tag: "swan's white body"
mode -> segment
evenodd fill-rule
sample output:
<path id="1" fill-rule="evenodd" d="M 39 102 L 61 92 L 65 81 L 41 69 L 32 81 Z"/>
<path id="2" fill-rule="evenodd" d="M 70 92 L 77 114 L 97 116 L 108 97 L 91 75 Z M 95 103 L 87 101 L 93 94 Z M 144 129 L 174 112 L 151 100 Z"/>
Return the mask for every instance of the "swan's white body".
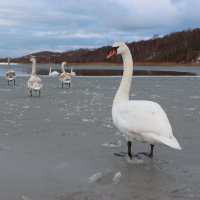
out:
<path id="1" fill-rule="evenodd" d="M 6 73 L 6 80 L 8 81 L 8 85 L 9 85 L 9 81 L 14 81 L 14 85 L 15 83 L 16 74 L 15 71 L 11 70 L 10 61 L 8 58 L 8 67 L 9 69 Z"/>
<path id="2" fill-rule="evenodd" d="M 129 49 L 126 44 L 122 43 L 115 43 L 113 47 L 117 49 L 117 54 L 121 54 L 123 61 L 124 67 L 124 71 L 122 79 L 118 90 L 115 96 L 112 107 L 112 116 L 113 122 L 116 127 L 127 140 L 131 141 L 135 139 L 139 141 L 148 143 L 152 145 L 157 144 L 164 144 L 173 148 L 177 149 L 181 149 L 180 145 L 176 139 L 173 135 L 172 129 L 166 114 L 159 104 L 151 101 L 137 100 L 129 100 L 129 93 L 131 85 L 132 80 L 133 68 L 133 63 L 131 54 Z M 112 56 L 111 53 L 108 58 Z"/>
<path id="3" fill-rule="evenodd" d="M 39 95 L 40 93 L 40 91 L 43 86 L 42 81 L 39 77 L 36 76 L 36 59 L 32 57 L 33 58 L 30 58 L 31 63 L 32 61 L 32 73 L 30 79 L 28 81 L 27 85 L 30 90 L 31 95 L 32 97 L 32 91 L 39 91 Z"/>
<path id="4" fill-rule="evenodd" d="M 63 88 L 63 84 L 68 84 L 70 87 L 71 79 L 70 73 L 66 72 L 65 71 L 64 67 L 66 64 L 66 62 L 62 62 L 61 66 L 61 70 L 62 72 L 59 76 L 59 80 L 61 81 L 62 85 Z"/>
<path id="5" fill-rule="evenodd" d="M 59 72 L 55 71 L 52 72 L 51 67 L 50 65 L 49 72 L 49 76 L 59 76 L 61 74 Z"/>

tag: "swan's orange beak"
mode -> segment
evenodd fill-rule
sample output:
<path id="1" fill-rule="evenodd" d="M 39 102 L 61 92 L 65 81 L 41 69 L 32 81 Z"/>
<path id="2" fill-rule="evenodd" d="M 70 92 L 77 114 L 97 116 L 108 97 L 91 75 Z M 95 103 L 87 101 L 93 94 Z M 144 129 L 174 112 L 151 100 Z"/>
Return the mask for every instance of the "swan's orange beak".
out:
<path id="1" fill-rule="evenodd" d="M 110 53 L 107 55 L 107 59 L 108 59 L 116 55 L 117 53 L 115 49 L 112 49 Z"/>

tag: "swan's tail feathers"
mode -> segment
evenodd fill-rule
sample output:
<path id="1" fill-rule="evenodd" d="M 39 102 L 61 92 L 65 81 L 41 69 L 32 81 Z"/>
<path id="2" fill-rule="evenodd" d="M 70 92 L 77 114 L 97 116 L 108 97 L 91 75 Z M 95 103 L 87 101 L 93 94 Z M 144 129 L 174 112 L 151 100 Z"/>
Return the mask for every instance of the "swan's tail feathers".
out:
<path id="1" fill-rule="evenodd" d="M 153 134 L 149 133 L 151 134 L 148 134 L 149 138 L 148 137 L 148 142 L 154 144 L 164 144 L 175 149 L 179 150 L 183 149 L 182 148 L 176 138 L 173 136 L 170 138 L 165 137 L 161 136 L 160 136 Z"/>
<path id="2" fill-rule="evenodd" d="M 177 140 L 173 135 L 172 138 L 168 138 L 162 137 L 161 142 L 165 144 L 166 145 L 178 150 L 181 150 L 182 148 Z"/>

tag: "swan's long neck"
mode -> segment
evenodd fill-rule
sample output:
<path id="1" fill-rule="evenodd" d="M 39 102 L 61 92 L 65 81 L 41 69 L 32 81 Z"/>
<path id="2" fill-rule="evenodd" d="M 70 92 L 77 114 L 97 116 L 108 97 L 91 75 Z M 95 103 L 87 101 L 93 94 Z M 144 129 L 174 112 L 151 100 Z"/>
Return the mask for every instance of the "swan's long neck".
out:
<path id="1" fill-rule="evenodd" d="M 51 65 L 49 69 L 49 73 L 50 75 L 52 71 L 51 70 Z"/>
<path id="2" fill-rule="evenodd" d="M 61 64 L 61 69 L 63 73 L 65 72 L 64 65 L 64 63 Z"/>
<path id="3" fill-rule="evenodd" d="M 8 58 L 8 67 L 9 71 L 11 71 L 10 60 Z"/>
<path id="4" fill-rule="evenodd" d="M 34 61 L 36 60 L 32 61 L 32 74 L 30 75 L 35 76 L 36 76 L 36 61 Z"/>
<path id="5" fill-rule="evenodd" d="M 123 74 L 120 85 L 114 99 L 113 106 L 113 107 L 117 105 L 121 102 L 124 101 L 129 100 L 129 93 L 131 86 L 133 71 L 133 62 L 131 54 L 129 49 L 127 49 L 126 53 L 122 54 L 122 56 L 124 68 Z"/>

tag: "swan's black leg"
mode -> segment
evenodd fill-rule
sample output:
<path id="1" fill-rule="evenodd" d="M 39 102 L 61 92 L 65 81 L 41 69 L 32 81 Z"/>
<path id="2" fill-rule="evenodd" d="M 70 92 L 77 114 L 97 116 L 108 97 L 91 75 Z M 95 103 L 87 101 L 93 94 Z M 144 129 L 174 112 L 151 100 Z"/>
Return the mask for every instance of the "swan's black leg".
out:
<path id="1" fill-rule="evenodd" d="M 15 78 L 14 80 L 14 86 L 15 84 Z"/>
<path id="2" fill-rule="evenodd" d="M 150 148 L 150 153 L 146 152 L 140 152 L 137 154 L 141 154 L 151 158 L 152 156 L 153 158 L 153 155 L 154 145 L 150 144 L 151 150 Z"/>
<path id="3" fill-rule="evenodd" d="M 8 87 L 9 85 L 9 79 L 8 81 Z"/>
<path id="4" fill-rule="evenodd" d="M 127 142 L 128 151 L 128 155 L 130 158 L 131 160 L 133 156 L 132 155 L 131 150 L 132 142 L 130 141 Z"/>
<path id="5" fill-rule="evenodd" d="M 151 148 L 151 150 L 149 156 L 149 157 L 153 157 L 153 155 L 154 145 L 150 144 Z"/>
<path id="6" fill-rule="evenodd" d="M 39 96 L 40 98 L 41 91 L 39 89 Z"/>
<path id="7" fill-rule="evenodd" d="M 114 155 L 122 157 L 126 156 L 128 153 L 129 158 L 132 159 L 133 157 L 131 150 L 132 142 L 130 141 L 127 142 L 128 152 L 126 152 L 114 153 Z"/>
<path id="8" fill-rule="evenodd" d="M 69 87 L 70 89 L 71 85 L 69 82 Z"/>
<path id="9" fill-rule="evenodd" d="M 63 87 L 63 82 L 62 84 L 62 89 Z"/>
<path id="10" fill-rule="evenodd" d="M 30 94 L 32 97 L 32 90 L 30 90 Z"/>

